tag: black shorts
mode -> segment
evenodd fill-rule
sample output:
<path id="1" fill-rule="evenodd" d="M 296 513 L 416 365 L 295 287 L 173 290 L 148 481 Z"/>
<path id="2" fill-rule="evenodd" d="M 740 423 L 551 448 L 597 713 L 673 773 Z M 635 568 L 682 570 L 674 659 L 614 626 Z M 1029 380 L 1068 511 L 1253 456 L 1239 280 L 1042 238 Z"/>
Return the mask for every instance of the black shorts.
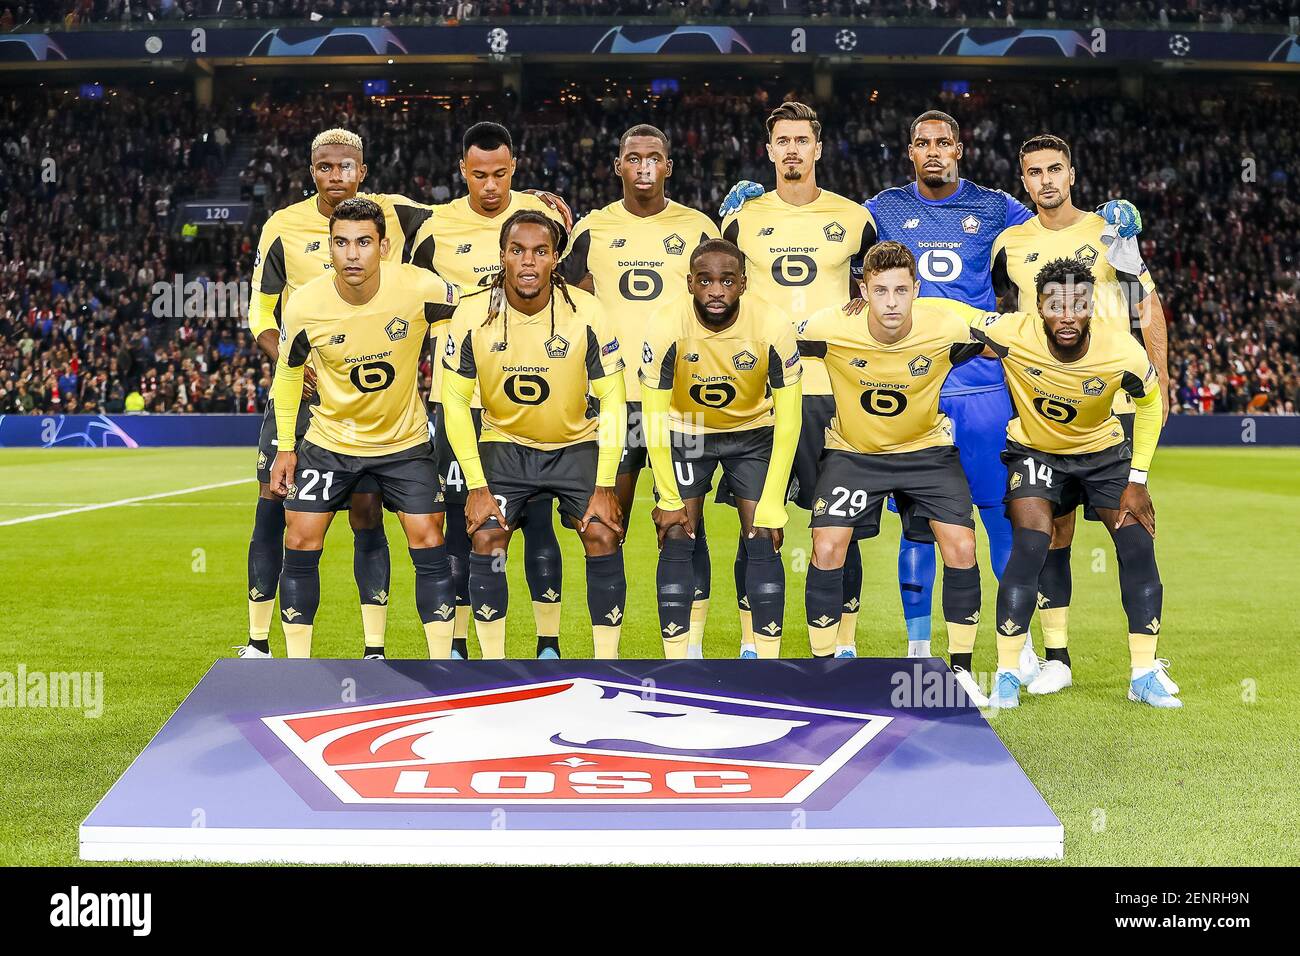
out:
<path id="1" fill-rule="evenodd" d="M 728 494 L 743 499 L 757 501 L 761 495 L 771 455 L 774 431 L 771 425 L 742 431 L 694 435 L 672 432 L 672 459 L 681 499 L 701 498 L 711 489 L 714 472 L 721 465 Z"/>
<path id="2" fill-rule="evenodd" d="M 1136 412 L 1117 412 L 1116 415 L 1120 422 L 1125 439 L 1131 445 L 1134 432 Z M 1094 521 L 1100 520 L 1092 504 L 1085 502 L 1084 513 L 1085 520 Z"/>
<path id="3" fill-rule="evenodd" d="M 598 459 L 598 445 L 594 440 L 554 450 L 540 450 L 505 441 L 483 442 L 479 448 L 482 466 L 489 489 L 496 499 L 507 522 L 512 528 L 518 526 L 522 512 L 530 500 L 553 496 L 558 498 L 560 514 L 581 521 L 596 486 Z M 495 519 L 484 527 L 496 527 Z"/>
<path id="4" fill-rule="evenodd" d="M 277 424 L 275 418 L 273 400 L 268 400 L 260 430 L 256 473 L 259 483 L 269 484 L 271 480 L 271 469 L 278 449 L 277 434 Z M 295 441 L 297 446 L 301 446 L 311 420 L 311 408 L 318 403 L 318 398 L 309 403 L 305 402 L 300 404 L 295 430 Z M 353 489 L 353 493 L 372 494 L 378 493 L 379 489 L 378 485 L 371 477 L 367 477 Z M 338 511 L 348 508 L 345 501 Z"/>
<path id="5" fill-rule="evenodd" d="M 635 475 L 647 466 L 648 460 L 643 428 L 642 403 L 629 401 L 627 405 L 627 430 L 624 448 L 618 469 L 618 475 L 631 474 Z"/>
<path id="6" fill-rule="evenodd" d="M 468 487 L 459 463 L 447 438 L 443 415 L 443 407 L 441 403 L 435 403 L 430 407 L 429 417 L 439 475 L 442 481 L 447 504 L 463 506 L 468 492 Z M 471 408 L 476 438 L 481 434 L 482 408 Z"/>
<path id="7" fill-rule="evenodd" d="M 1009 440 L 1001 457 L 1008 470 L 1007 489 L 1004 499 L 1005 505 L 1018 498 L 1041 498 L 1053 503 L 1054 515 L 1058 517 L 1072 512 L 1081 504 L 1088 506 L 1085 517 L 1096 521 L 1095 508 L 1114 509 L 1119 508 L 1120 498 L 1128 483 L 1132 452 L 1130 443 L 1126 441 L 1100 451 L 1076 455 L 1062 455 L 1038 451 Z"/>
<path id="8" fill-rule="evenodd" d="M 393 454 L 374 456 L 356 456 L 340 454 L 303 441 L 299 445 L 294 487 L 285 501 L 286 510 L 318 513 L 342 511 L 359 485 L 369 478 L 389 510 L 413 514 L 444 513 L 445 502 L 432 445 L 427 442 Z"/>
<path id="9" fill-rule="evenodd" d="M 813 501 L 811 527 L 853 527 L 855 539 L 874 537 L 879 533 L 882 506 L 892 493 L 898 506 L 905 536 L 913 541 L 933 542 L 935 538 L 929 524 L 930 520 L 974 529 L 972 498 L 957 449 L 951 445 L 891 454 L 863 454 L 831 449 L 825 450 Z"/>
<path id="10" fill-rule="evenodd" d="M 835 403 L 832 395 L 805 395 L 802 399 L 802 422 L 800 435 L 793 466 L 788 498 L 805 510 L 812 510 L 819 478 L 823 453 L 825 449 L 825 434 L 835 414 Z"/>

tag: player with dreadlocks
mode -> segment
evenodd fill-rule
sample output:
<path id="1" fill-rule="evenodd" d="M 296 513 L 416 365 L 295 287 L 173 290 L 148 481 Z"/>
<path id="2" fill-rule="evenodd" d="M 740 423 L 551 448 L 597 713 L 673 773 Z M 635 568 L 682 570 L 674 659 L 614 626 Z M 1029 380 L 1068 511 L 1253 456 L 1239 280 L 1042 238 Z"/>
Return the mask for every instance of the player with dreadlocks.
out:
<path id="1" fill-rule="evenodd" d="M 627 590 L 620 544 L 623 518 L 614 488 L 626 430 L 626 408 L 623 364 L 614 327 L 593 295 L 567 284 L 555 268 L 567 240 L 562 227 L 539 211 L 523 209 L 507 218 L 500 233 L 501 270 L 486 290 L 466 297 L 456 314 L 445 347 L 442 397 L 447 435 L 470 490 L 465 503 L 466 527 L 471 539 L 469 582 L 471 607 L 484 658 L 504 658 L 508 590 L 505 557 L 514 527 L 529 500 L 544 493 L 556 496 L 563 521 L 578 531 L 586 554 L 588 603 L 597 658 L 616 658 Z M 476 437 L 469 404 L 477 384 L 483 405 L 480 434 Z M 539 637 L 537 652 L 559 652 L 558 639 Z M 594 412 L 588 394 L 594 395 L 600 410 Z"/>

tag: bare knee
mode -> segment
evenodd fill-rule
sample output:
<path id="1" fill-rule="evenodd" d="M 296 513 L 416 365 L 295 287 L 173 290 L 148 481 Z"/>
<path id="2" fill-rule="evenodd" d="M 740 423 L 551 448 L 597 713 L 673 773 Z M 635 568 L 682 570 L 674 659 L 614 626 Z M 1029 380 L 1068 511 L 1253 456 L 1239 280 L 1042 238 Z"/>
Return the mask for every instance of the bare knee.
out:
<path id="1" fill-rule="evenodd" d="M 1051 545 L 1051 549 L 1058 549 L 1070 546 L 1074 537 L 1076 522 L 1076 512 L 1072 512 L 1054 519 Z"/>
<path id="2" fill-rule="evenodd" d="M 383 521 L 383 510 L 380 496 L 375 494 L 352 495 L 350 503 L 349 518 L 350 526 L 355 530 L 361 530 L 379 527 Z"/>
<path id="3" fill-rule="evenodd" d="M 976 562 L 976 546 L 975 535 L 971 534 L 951 534 L 940 542 L 940 550 L 944 565 L 956 569 L 969 568 L 974 566 Z"/>
<path id="4" fill-rule="evenodd" d="M 848 542 L 837 538 L 830 538 L 813 534 L 813 560 L 816 567 L 823 570 L 830 570 L 843 566 L 847 554 Z"/>
<path id="5" fill-rule="evenodd" d="M 481 529 L 475 532 L 472 543 L 472 549 L 475 554 L 484 555 L 489 555 L 506 552 L 509 541 L 509 533 L 499 528 Z"/>
<path id="6" fill-rule="evenodd" d="M 621 539 L 619 534 L 604 524 L 594 521 L 588 524 L 586 531 L 580 533 L 583 541 L 585 551 L 588 556 L 597 557 L 612 554 L 618 549 Z"/>

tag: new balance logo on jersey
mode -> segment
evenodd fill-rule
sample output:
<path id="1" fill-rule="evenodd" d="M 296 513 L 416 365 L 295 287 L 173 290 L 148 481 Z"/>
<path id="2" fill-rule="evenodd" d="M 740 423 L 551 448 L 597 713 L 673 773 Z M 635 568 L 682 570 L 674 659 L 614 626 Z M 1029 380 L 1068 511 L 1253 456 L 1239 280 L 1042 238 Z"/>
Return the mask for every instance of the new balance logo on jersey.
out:
<path id="1" fill-rule="evenodd" d="M 609 244 L 611 249 L 623 248 L 626 243 L 626 238 L 616 238 Z"/>
<path id="2" fill-rule="evenodd" d="M 312 241 L 307 243 L 304 252 L 307 254 L 315 252 L 319 250 L 321 245 L 320 240 Z"/>
<path id="3" fill-rule="evenodd" d="M 684 252 L 686 244 L 684 239 L 675 233 L 664 239 L 663 244 L 667 253 L 671 255 L 679 256 Z"/>
<path id="4" fill-rule="evenodd" d="M 907 229 L 916 229 L 919 225 L 919 218 L 912 218 L 905 221 L 902 228 Z"/>
<path id="5" fill-rule="evenodd" d="M 457 246 L 456 253 L 461 255 L 469 253 L 472 247 L 472 243 L 464 243 Z"/>
<path id="6" fill-rule="evenodd" d="M 856 368 L 865 368 L 868 364 L 866 360 L 860 357 L 856 357 L 850 360 L 850 365 Z"/>
<path id="7" fill-rule="evenodd" d="M 1027 366 L 1024 370 L 1029 374 L 1035 376 L 1040 376 L 1043 374 L 1041 369 Z"/>
<path id="8" fill-rule="evenodd" d="M 845 228 L 837 222 L 834 221 L 824 226 L 823 231 L 828 241 L 837 242 L 843 242 L 846 234 Z"/>
<path id="9" fill-rule="evenodd" d="M 961 223 L 963 231 L 968 234 L 974 234 L 978 233 L 981 225 L 980 220 L 973 215 L 968 215 L 962 219 Z"/>
<path id="10" fill-rule="evenodd" d="M 774 227 L 766 227 L 760 228 L 757 234 L 760 237 L 764 237 L 771 236 L 774 231 Z"/>
<path id="11" fill-rule="evenodd" d="M 692 352 L 688 353 L 684 356 L 684 361 L 690 363 L 694 363 L 699 361 L 699 353 Z"/>
<path id="12" fill-rule="evenodd" d="M 507 343 L 503 341 L 491 343 L 490 352 L 494 353 L 499 352 L 504 352 L 507 348 Z"/>
<path id="13" fill-rule="evenodd" d="M 1032 253 L 1027 254 L 1024 260 L 1025 263 L 1031 263 L 1037 261 L 1039 253 L 1035 252 L 1030 252 Z"/>
<path id="14" fill-rule="evenodd" d="M 346 333 L 341 333 L 331 336 L 328 343 L 330 345 L 339 345 L 344 343 L 346 339 Z"/>

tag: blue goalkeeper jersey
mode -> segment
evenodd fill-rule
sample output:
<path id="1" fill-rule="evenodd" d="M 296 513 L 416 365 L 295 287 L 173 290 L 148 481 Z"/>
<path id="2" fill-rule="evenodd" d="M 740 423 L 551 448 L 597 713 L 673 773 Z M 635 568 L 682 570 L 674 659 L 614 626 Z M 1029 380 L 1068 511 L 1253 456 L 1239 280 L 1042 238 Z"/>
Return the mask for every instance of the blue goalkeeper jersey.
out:
<path id="1" fill-rule="evenodd" d="M 960 178 L 956 192 L 947 199 L 932 201 L 919 196 L 915 183 L 884 190 L 865 203 L 875 219 L 878 241 L 894 240 L 905 245 L 916 255 L 922 295 L 949 298 L 990 311 L 997 309 L 991 274 L 991 251 L 996 238 L 1005 228 L 1023 223 L 1033 216 L 1029 209 L 1003 191 L 986 188 Z M 999 360 L 980 358 L 952 369 L 941 394 L 952 395 L 1006 384 Z"/>

